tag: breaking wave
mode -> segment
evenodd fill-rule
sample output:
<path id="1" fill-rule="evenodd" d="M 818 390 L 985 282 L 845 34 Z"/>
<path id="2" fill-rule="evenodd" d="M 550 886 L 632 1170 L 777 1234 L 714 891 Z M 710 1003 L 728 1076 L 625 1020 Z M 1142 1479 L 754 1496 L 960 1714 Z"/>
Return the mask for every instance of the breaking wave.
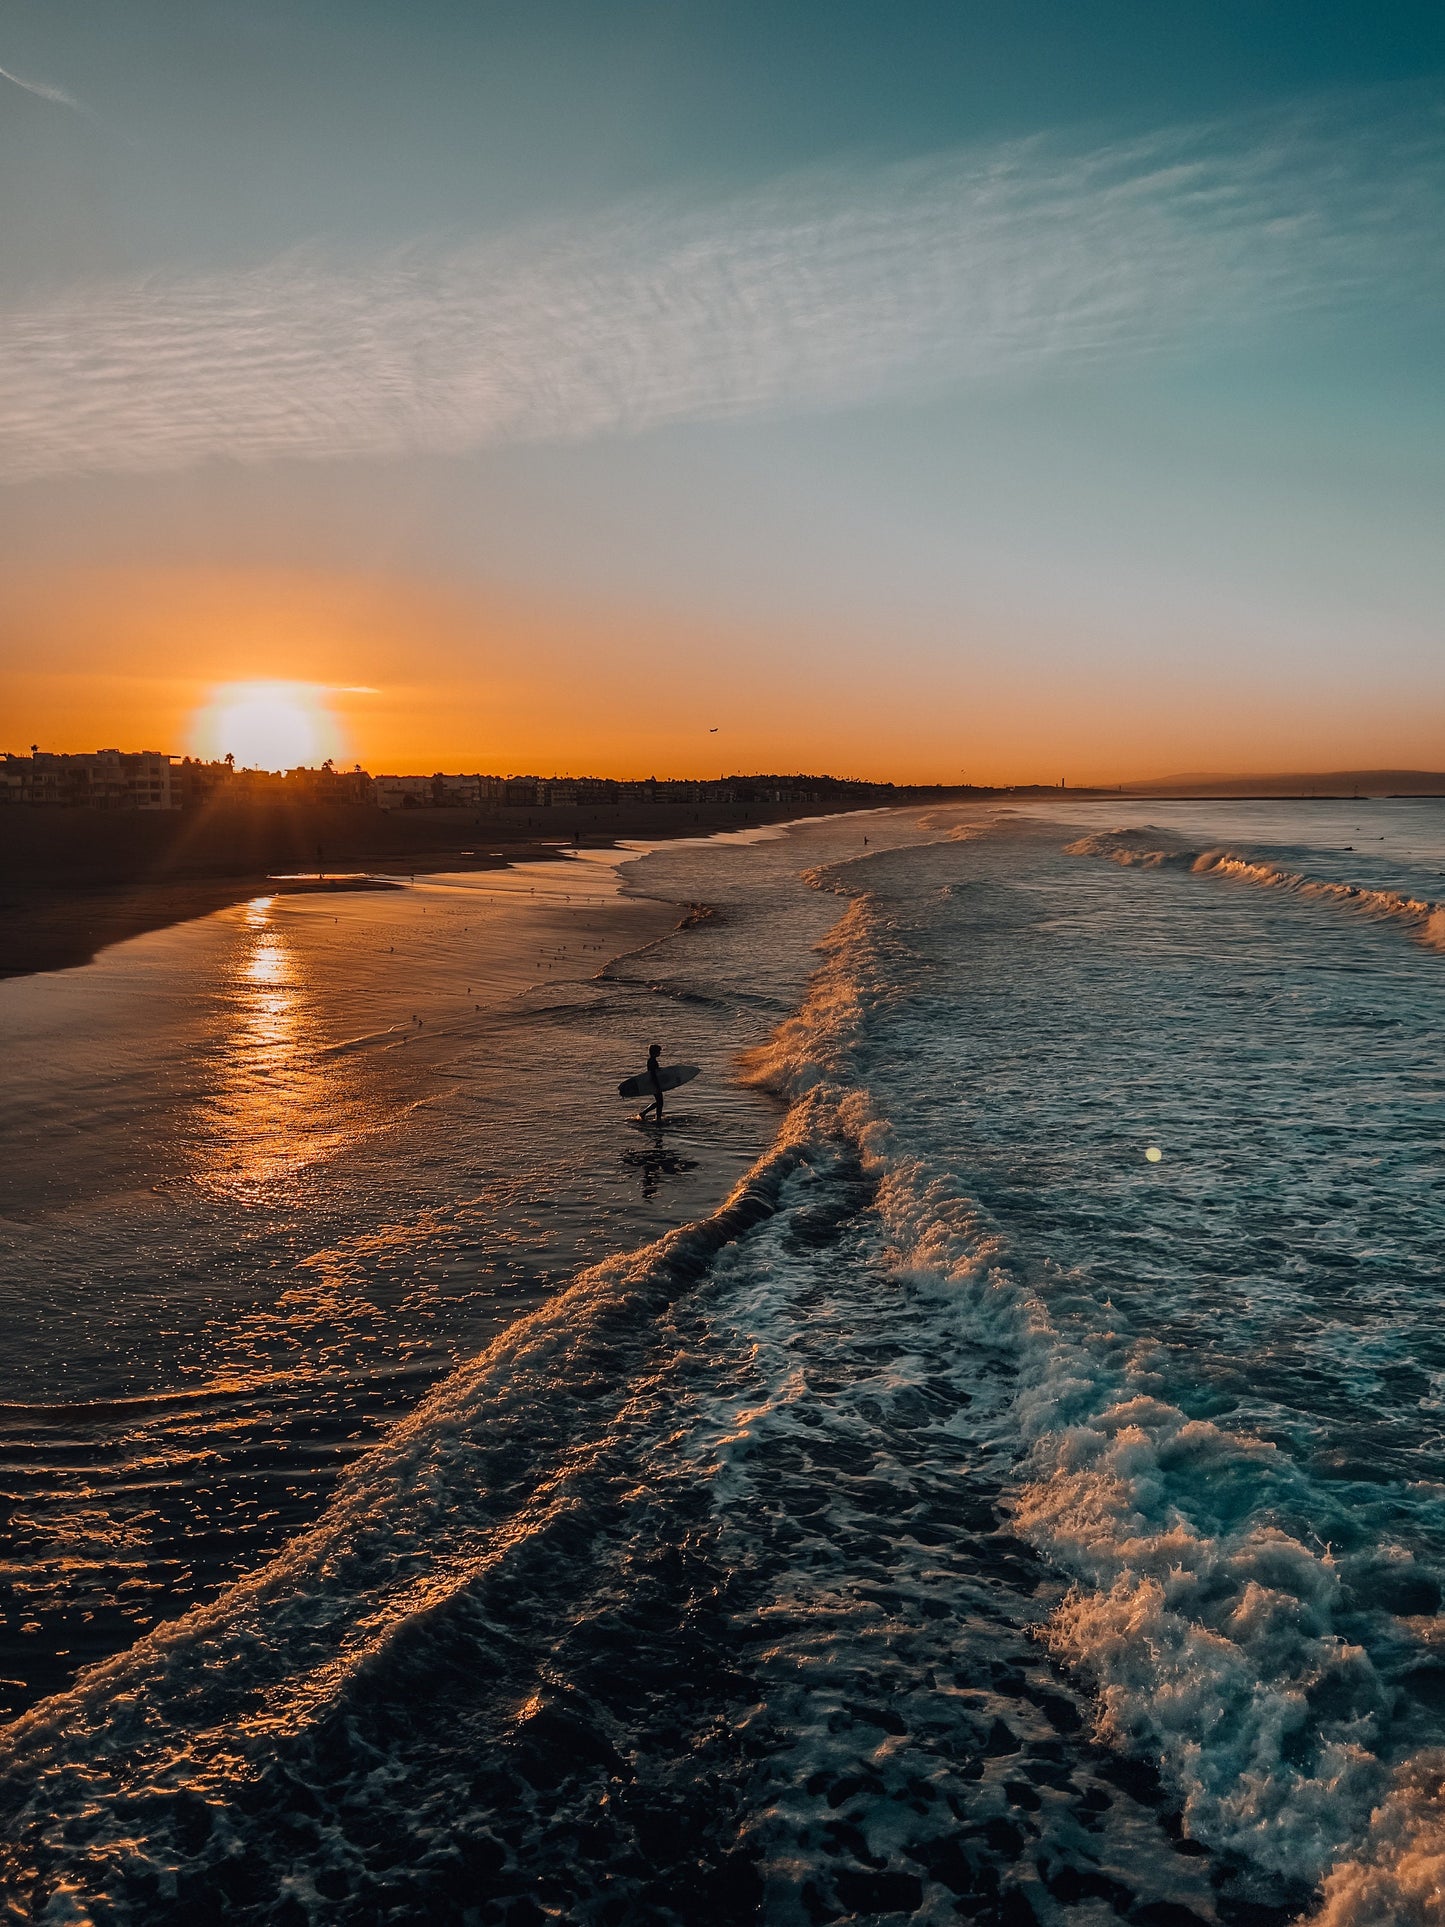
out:
<path id="1" fill-rule="evenodd" d="M 1125 867 L 1185 869 L 1200 875 L 1212 875 L 1335 905 L 1367 917 L 1402 923 L 1428 948 L 1445 952 L 1445 905 L 1380 888 L 1313 877 L 1282 867 L 1266 859 L 1221 848 L 1194 848 L 1168 832 L 1147 827 L 1089 834 L 1066 846 L 1067 855 L 1100 857 Z"/>
<path id="2" fill-rule="evenodd" d="M 597 1491 L 616 1477 L 624 1434 L 656 1425 L 663 1380 L 656 1339 L 672 1304 L 723 1246 L 776 1209 L 784 1180 L 807 1150 L 807 1105 L 715 1215 L 591 1270 L 439 1388 L 345 1476 L 323 1521 L 279 1557 L 208 1605 L 160 1628 L 6 1730 L 0 1789 L 8 1844 L 0 1860 L 8 1919 L 83 1922 L 157 1920 L 167 1907 L 220 1895 L 252 1899 L 240 1862 L 292 1805 L 315 1817 L 324 1801 L 361 1800 L 372 1826 L 414 1825 L 427 1793 L 398 1733 L 378 1733 L 378 1698 L 425 1683 L 428 1695 L 446 1691 L 451 1668 L 487 1671 L 490 1693 L 518 1702 L 490 1723 L 516 1746 L 555 1726 L 567 1731 L 569 1715 L 517 1689 L 519 1632 L 505 1630 L 521 1566 L 573 1562 L 572 1584 L 583 1585 L 586 1544 L 610 1523 Z M 295 1818 L 280 1844 L 281 1888 L 355 1875 L 354 1850 Z M 433 1698 L 408 1738 L 445 1757 L 442 1704 Z M 428 1791 L 466 1816 L 477 1794 L 454 1779 Z M 402 1782 L 399 1802 L 364 1792 L 370 1775 Z M 304 1877 L 283 1870 L 298 1857 L 314 1863 Z"/>
<path id="3" fill-rule="evenodd" d="M 588 1271 L 441 1386 L 347 1471 L 322 1522 L 219 1600 L 155 1631 L 10 1727 L 0 1759 L 5 1919 L 103 1927 L 192 1921 L 219 1900 L 248 1923 L 405 1921 L 805 1923 L 858 1918 L 1262 1920 L 1307 1908 L 1316 1927 L 1440 1927 L 1445 1851 L 1445 1756 L 1420 1742 L 1445 1676 L 1429 1650 L 1439 1584 L 1384 1532 L 1339 1551 L 1312 1532 L 1308 1473 L 1258 1425 L 1192 1413 L 1170 1396 L 1147 1331 L 1027 1264 L 980 1192 L 968 1145 L 932 1134 L 914 1102 L 934 1044 L 922 993 L 972 882 L 914 874 L 891 900 L 882 885 L 914 852 L 819 869 L 810 881 L 845 900 L 803 1004 L 742 1067 L 788 1107 L 774 1144 L 715 1214 Z M 1070 852 L 1232 875 L 1265 867 L 1136 832 L 1081 839 Z M 1153 1775 L 1179 1841 L 1159 1862 L 1121 1788 Z M 1215 1913 L 1200 1848 L 1267 1897 L 1253 1912 Z"/>
<path id="4" fill-rule="evenodd" d="M 1012 1268 L 1007 1241 L 976 1204 L 954 1163 L 908 1148 L 870 1090 L 849 1077 L 849 1053 L 874 1010 L 900 995 L 889 930 L 860 897 L 833 934 L 830 959 L 804 1008 L 750 1064 L 750 1075 L 781 1094 L 830 1104 L 876 1182 L 893 1275 L 911 1290 L 931 1292 L 962 1343 L 1011 1357 L 1019 1376 L 1013 1416 L 1023 1448 L 1011 1509 L 1016 1532 L 1073 1582 L 1042 1630 L 1051 1649 L 1095 1686 L 1100 1737 L 1158 1761 L 1193 1839 L 1324 1897 L 1317 1927 L 1437 1927 L 1445 1917 L 1445 1753 L 1423 1748 L 1391 1766 L 1374 1750 L 1398 1683 L 1341 1627 L 1349 1585 L 1367 1589 L 1379 1565 L 1407 1591 L 1416 1571 L 1406 1554 L 1342 1558 L 1269 1520 L 1305 1514 L 1298 1472 L 1267 1439 L 1194 1417 L 1154 1393 L 1155 1376 L 1118 1333 L 1103 1327 L 1081 1341 L 1058 1330 L 1045 1299 Z M 1224 852 L 1176 852 L 1136 837 L 1081 839 L 1070 851 L 1238 874 Z M 1203 1528 L 1201 1495 L 1248 1489 L 1265 1500 Z"/>

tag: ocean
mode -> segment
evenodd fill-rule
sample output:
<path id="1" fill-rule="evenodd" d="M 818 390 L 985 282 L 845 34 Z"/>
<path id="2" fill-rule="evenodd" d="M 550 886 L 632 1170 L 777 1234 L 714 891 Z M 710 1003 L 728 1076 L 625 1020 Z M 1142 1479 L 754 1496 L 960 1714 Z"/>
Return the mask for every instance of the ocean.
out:
<path id="1" fill-rule="evenodd" d="M 113 1927 L 451 1922 L 459 1927 L 841 1921 L 1361 1927 L 1445 1922 L 1445 1338 L 1438 1309 L 1445 1248 L 1445 802 L 1078 802 L 885 811 L 350 895 L 274 896 L 115 948 L 84 969 L 0 984 L 9 1055 L 0 1149 L 5 1543 L 2 1918 Z M 638 1125 L 613 1093 L 655 1040 L 704 1074 L 672 1097 L 661 1131 Z"/>

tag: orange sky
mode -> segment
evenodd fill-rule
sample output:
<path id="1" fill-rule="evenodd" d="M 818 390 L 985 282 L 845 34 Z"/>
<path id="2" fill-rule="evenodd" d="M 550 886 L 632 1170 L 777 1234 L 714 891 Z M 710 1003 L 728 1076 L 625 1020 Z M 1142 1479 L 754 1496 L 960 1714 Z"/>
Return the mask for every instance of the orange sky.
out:
<path id="1" fill-rule="evenodd" d="M 377 773 L 469 769 L 673 776 L 781 769 L 907 780 L 1102 784 L 1160 775 L 1438 767 L 1445 758 L 1445 386 L 1440 355 L 1445 128 L 1438 112 L 1439 9 L 1353 10 L 1348 32 L 1321 30 L 1318 7 L 1206 9 L 1025 10 L 932 3 L 909 35 L 881 5 L 720 29 L 750 9 L 530 8 L 279 8 L 110 6 L 11 8 L 0 135 L 7 208 L 0 260 L 0 748 L 197 747 L 195 719 L 220 685 L 287 678 L 327 692 L 350 755 Z"/>
<path id="2" fill-rule="evenodd" d="M 1418 710 L 1406 724 L 1386 688 L 1376 706 L 1258 690 L 1247 701 L 1204 660 L 1192 682 L 1137 647 L 1127 710 L 1116 704 L 1119 641 L 1108 683 L 1093 675 L 1086 642 L 1045 669 L 1040 642 L 979 615 L 976 637 L 963 632 L 920 705 L 918 663 L 905 675 L 898 666 L 937 638 L 737 623 L 710 628 L 669 610 L 547 606 L 474 589 L 449 591 L 402 576 L 317 571 L 171 568 L 44 571 L 12 575 L 0 593 L 0 631 L 9 668 L 0 681 L 1 747 L 196 749 L 195 717 L 219 683 L 284 678 L 321 686 L 340 726 L 343 754 L 377 773 L 463 769 L 673 776 L 797 768 L 898 781 L 1113 781 L 1198 766 L 1201 736 L 1227 747 L 1220 770 L 1429 764 L 1442 718 Z"/>

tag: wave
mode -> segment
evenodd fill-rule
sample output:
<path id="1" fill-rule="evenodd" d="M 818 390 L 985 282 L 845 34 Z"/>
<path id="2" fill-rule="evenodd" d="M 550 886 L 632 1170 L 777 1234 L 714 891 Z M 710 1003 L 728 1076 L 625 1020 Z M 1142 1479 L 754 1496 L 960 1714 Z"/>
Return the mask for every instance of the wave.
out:
<path id="1" fill-rule="evenodd" d="M 251 1892 L 238 1869 L 243 1831 L 258 1862 L 270 1858 L 271 1898 L 305 1865 L 304 1884 L 346 1875 L 344 1827 L 307 1826 L 298 1814 L 365 1809 L 361 1830 L 413 1827 L 428 1772 L 433 1802 L 462 1814 L 476 1801 L 477 1756 L 504 1740 L 581 1722 L 549 1702 L 542 1720 L 533 1671 L 509 1663 L 528 1638 L 551 1637 L 559 1601 L 508 1600 L 520 1565 L 552 1559 L 567 1587 L 582 1585 L 585 1538 L 614 1511 L 619 1439 L 640 1424 L 658 1433 L 668 1374 L 655 1358 L 670 1309 L 720 1250 L 777 1209 L 786 1178 L 809 1153 L 811 1108 L 802 1104 L 766 1154 L 714 1214 L 590 1270 L 441 1385 L 344 1474 L 324 1520 L 218 1599 L 160 1627 L 6 1728 L 0 1753 L 0 1919 L 150 1924 L 177 1907 Z M 463 1692 L 452 1676 L 502 1702 L 483 1739 L 472 1735 L 441 1792 L 434 1779 L 452 1736 L 438 1720 L 442 1705 L 461 1728 Z M 374 1729 L 423 1690 L 432 1703 L 402 1814 L 387 1808 L 381 1781 L 405 1782 L 400 1756 L 418 1750 L 417 1724 L 380 1742 Z"/>
<path id="2" fill-rule="evenodd" d="M 1445 1845 L 1445 1758 L 1422 1752 L 1393 1763 L 1380 1750 L 1391 1683 L 1341 1627 L 1352 1562 L 1258 1517 L 1208 1531 L 1191 1516 L 1190 1497 L 1242 1483 L 1275 1499 L 1274 1519 L 1298 1512 L 1295 1469 L 1270 1443 L 1187 1413 L 1158 1396 L 1118 1331 L 1066 1335 L 947 1153 L 913 1143 L 869 1068 L 872 1033 L 909 994 L 910 953 L 854 861 L 812 879 L 848 899 L 802 1007 L 743 1061 L 744 1076 L 789 1102 L 779 1137 L 715 1214 L 590 1270 L 450 1378 L 347 1472 L 323 1521 L 214 1603 L 161 1627 L 7 1729 L 0 1764 L 5 1919 L 139 1926 L 221 1896 L 261 1920 L 246 1856 L 271 1853 L 304 1918 L 325 1918 L 329 1881 L 360 1880 L 358 1836 L 381 1841 L 363 1871 L 393 1907 L 405 1903 L 394 1837 L 467 1836 L 463 1871 L 545 1861 L 535 1839 L 499 1835 L 488 1775 L 501 1752 L 531 1786 L 565 1755 L 635 1793 L 647 1770 L 633 1730 L 580 1715 L 579 1671 L 563 1663 L 561 1609 L 616 1655 L 631 1643 L 658 1669 L 683 1665 L 692 1695 L 710 1662 L 696 1624 L 732 1584 L 725 1570 L 703 1572 L 686 1618 L 649 1646 L 660 1575 L 701 1559 L 699 1515 L 717 1500 L 698 1476 L 697 1405 L 683 1411 L 689 1296 L 720 1261 L 743 1267 L 769 1218 L 807 1245 L 820 1235 L 791 1187 L 841 1145 L 864 1176 L 881 1235 L 884 1302 L 925 1308 L 951 1358 L 1009 1361 L 1012 1530 L 1064 1578 L 1041 1630 L 1047 1647 L 1096 1691 L 1099 1738 L 1158 1765 L 1193 1840 L 1319 1898 L 1315 1927 L 1437 1927 Z M 637 1900 L 635 1859 L 665 1860 L 688 1827 L 653 1813 L 637 1823 L 634 1860 L 616 1869 L 608 1917 L 667 1918 Z M 675 1730 L 660 1737 L 719 1812 L 727 1804 Z M 717 1922 L 757 1917 L 742 1876 L 714 1896 Z M 601 1795 L 595 1788 L 558 1828 L 595 1839 Z M 671 1482 L 683 1493 L 648 1542 L 635 1527 Z M 719 1708 L 704 1726 L 718 1747 L 749 1722 Z M 611 1532 L 619 1551 L 605 1572 L 592 1548 Z M 895 1708 L 864 1711 L 892 1736 Z M 759 1336 L 740 1322 L 733 1341 L 745 1351 Z"/>
<path id="3" fill-rule="evenodd" d="M 1182 868 L 1200 875 L 1213 875 L 1336 905 L 1366 916 L 1404 924 L 1427 947 L 1445 953 L 1445 905 L 1383 889 L 1313 877 L 1284 868 L 1268 860 L 1219 847 L 1193 848 L 1164 830 L 1145 826 L 1088 835 L 1066 846 L 1066 855 L 1101 857 L 1125 867 Z"/>
<path id="4" fill-rule="evenodd" d="M 1042 1630 L 1049 1647 L 1097 1689 L 1099 1738 L 1157 1762 L 1194 1840 L 1322 1898 L 1315 1927 L 1438 1927 L 1445 1858 L 1445 1754 L 1424 1752 L 1391 1766 L 1375 1752 L 1392 1690 L 1360 1645 L 1340 1631 L 1348 1583 L 1365 1576 L 1347 1560 L 1259 1517 L 1211 1534 L 1189 1520 L 1188 1497 L 1243 1481 L 1276 1499 L 1275 1517 L 1308 1516 L 1290 1503 L 1300 1476 L 1272 1443 L 1186 1413 L 1136 1382 L 1121 1335 L 1102 1331 L 1092 1344 L 1064 1337 L 1041 1294 L 1013 1271 L 1005 1239 L 979 1208 L 957 1169 L 906 1144 L 856 1070 L 854 1050 L 872 1010 L 898 995 L 888 922 L 858 897 L 829 941 L 827 962 L 803 1010 L 748 1062 L 748 1075 L 780 1095 L 831 1105 L 875 1183 L 895 1278 L 911 1290 L 933 1293 L 964 1344 L 1012 1358 L 1019 1377 L 1014 1413 L 1023 1453 L 1012 1515 L 1016 1532 L 1073 1582 Z M 1132 863 L 1197 862 L 1197 855 L 1128 833 L 1127 843 L 1087 837 L 1088 851 Z"/>

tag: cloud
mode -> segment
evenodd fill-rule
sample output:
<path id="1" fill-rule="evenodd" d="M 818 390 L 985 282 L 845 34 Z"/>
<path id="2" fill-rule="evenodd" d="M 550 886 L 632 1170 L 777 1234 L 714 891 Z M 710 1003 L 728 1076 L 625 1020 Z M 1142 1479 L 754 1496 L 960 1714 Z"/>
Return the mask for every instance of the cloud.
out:
<path id="1" fill-rule="evenodd" d="M 1353 134 L 1323 110 L 1260 126 L 1192 129 L 1080 152 L 1029 142 L 878 169 L 820 171 L 708 208 L 638 203 L 595 219 L 468 242 L 437 239 L 363 259 L 303 247 L 248 271 L 155 275 L 98 283 L 0 315 L 0 479 L 92 470 L 148 470 L 208 460 L 364 456 L 643 431 L 657 425 L 852 405 L 861 400 L 1183 349 L 1279 317 L 1381 296 L 1436 268 L 1444 190 L 1437 123 Z"/>
<path id="2" fill-rule="evenodd" d="M 63 90 L 44 83 L 26 79 L 0 66 L 0 78 L 25 91 L 43 100 L 83 113 L 84 109 L 76 99 Z"/>

